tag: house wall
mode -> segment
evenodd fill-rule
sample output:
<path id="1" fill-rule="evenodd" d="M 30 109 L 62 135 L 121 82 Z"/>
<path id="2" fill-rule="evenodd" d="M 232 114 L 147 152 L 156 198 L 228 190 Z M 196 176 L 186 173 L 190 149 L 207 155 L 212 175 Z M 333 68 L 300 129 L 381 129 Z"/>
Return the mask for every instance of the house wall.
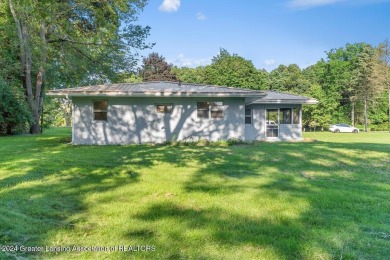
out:
<path id="1" fill-rule="evenodd" d="M 298 140 L 302 139 L 302 124 L 279 124 L 279 138 L 271 137 L 266 138 L 266 109 L 291 108 L 300 108 L 301 110 L 302 105 L 290 104 L 292 105 L 284 104 L 253 104 L 246 107 L 252 109 L 252 124 L 245 124 L 245 141 L 260 140 Z"/>
<path id="2" fill-rule="evenodd" d="M 72 140 L 74 144 L 106 144 L 159 143 L 167 141 L 196 140 L 200 139 L 215 140 L 235 138 L 245 140 L 245 127 L 244 120 L 245 98 L 192 98 L 188 97 L 182 98 L 178 97 L 174 98 L 160 98 L 114 97 L 108 98 L 72 97 L 74 107 L 73 114 L 73 129 Z M 219 119 L 205 119 L 197 117 L 197 101 L 222 101 L 224 107 L 223 118 Z M 93 100 L 104 99 L 108 100 L 108 117 L 107 121 L 93 121 Z M 157 113 L 155 104 L 173 104 L 173 110 L 171 114 Z"/>

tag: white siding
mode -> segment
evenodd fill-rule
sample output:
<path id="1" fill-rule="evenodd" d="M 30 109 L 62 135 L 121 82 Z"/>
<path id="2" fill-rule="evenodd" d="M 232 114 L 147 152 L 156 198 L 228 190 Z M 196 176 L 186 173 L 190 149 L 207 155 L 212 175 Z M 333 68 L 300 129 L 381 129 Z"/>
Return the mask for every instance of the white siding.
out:
<path id="1" fill-rule="evenodd" d="M 245 102 L 244 98 L 134 98 L 108 98 L 108 121 L 94 121 L 92 108 L 93 100 L 105 98 L 79 97 L 73 97 L 74 110 L 73 115 L 73 144 L 115 144 L 148 143 L 159 143 L 174 140 L 176 141 L 205 139 L 210 140 L 224 140 L 232 138 L 245 139 L 245 133 L 244 114 Z M 198 119 L 196 111 L 196 101 L 222 101 L 224 106 L 223 118 L 219 119 Z M 156 113 L 155 104 L 165 104 L 170 103 L 174 105 L 172 114 L 168 114 Z"/>
<path id="2" fill-rule="evenodd" d="M 279 138 L 266 138 L 266 109 L 291 108 L 301 108 L 301 105 L 275 104 L 276 105 L 268 104 L 253 104 L 246 107 L 252 109 L 253 118 L 252 119 L 252 124 L 245 124 L 245 141 L 260 140 L 278 141 L 283 140 L 302 140 L 302 124 L 279 124 Z"/>

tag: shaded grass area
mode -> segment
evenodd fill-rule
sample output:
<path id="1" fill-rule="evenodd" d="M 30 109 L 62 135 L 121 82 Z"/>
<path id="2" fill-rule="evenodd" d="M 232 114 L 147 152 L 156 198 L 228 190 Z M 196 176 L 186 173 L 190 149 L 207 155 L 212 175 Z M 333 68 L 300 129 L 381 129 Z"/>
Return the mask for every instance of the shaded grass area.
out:
<path id="1" fill-rule="evenodd" d="M 206 259 L 210 258 L 241 259 L 387 259 L 390 253 L 390 133 L 333 134 L 329 133 L 305 133 L 305 137 L 318 140 L 313 142 L 289 143 L 260 143 L 228 146 L 225 142 L 206 146 L 188 145 L 73 146 L 68 144 L 71 130 L 58 128 L 47 131 L 41 136 L 0 137 L 0 245 L 70 247 L 74 246 L 116 247 L 114 252 L 0 252 L 0 259 L 14 259 L 18 257 L 46 259 L 92 258 L 121 259 L 135 258 L 158 259 Z M 119 246 L 135 247 L 141 245 L 155 246 L 155 251 L 119 251 Z"/>

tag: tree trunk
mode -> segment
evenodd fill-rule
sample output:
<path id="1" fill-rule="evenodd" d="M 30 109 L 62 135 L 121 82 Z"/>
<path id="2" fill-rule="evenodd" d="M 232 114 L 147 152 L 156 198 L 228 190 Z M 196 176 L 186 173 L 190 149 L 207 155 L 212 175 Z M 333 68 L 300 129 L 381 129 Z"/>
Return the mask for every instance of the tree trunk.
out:
<path id="1" fill-rule="evenodd" d="M 389 133 L 390 131 L 390 85 L 388 85 L 388 102 L 389 100 L 388 109 L 388 113 L 389 127 Z"/>
<path id="2" fill-rule="evenodd" d="M 47 56 L 46 43 L 47 45 L 46 36 L 46 25 L 42 20 L 39 35 L 41 42 L 39 46 L 41 50 L 40 55 L 40 66 L 36 76 L 35 87 L 35 92 L 34 94 L 32 75 L 32 62 L 33 56 L 32 49 L 34 49 L 32 45 L 32 37 L 28 29 L 26 22 L 19 19 L 12 0 L 9 0 L 9 7 L 17 28 L 20 50 L 21 70 L 21 75 L 24 87 L 26 92 L 26 96 L 32 116 L 33 121 L 30 127 L 30 133 L 35 134 L 41 134 L 41 126 L 40 122 L 43 106 L 43 91 L 44 93 L 43 85 Z"/>
<path id="3" fill-rule="evenodd" d="M 351 122 L 352 126 L 355 126 L 355 101 L 353 97 L 351 101 L 352 106 L 351 117 Z"/>
<path id="4" fill-rule="evenodd" d="M 367 132 L 367 100 L 365 97 L 364 102 L 364 131 Z"/>

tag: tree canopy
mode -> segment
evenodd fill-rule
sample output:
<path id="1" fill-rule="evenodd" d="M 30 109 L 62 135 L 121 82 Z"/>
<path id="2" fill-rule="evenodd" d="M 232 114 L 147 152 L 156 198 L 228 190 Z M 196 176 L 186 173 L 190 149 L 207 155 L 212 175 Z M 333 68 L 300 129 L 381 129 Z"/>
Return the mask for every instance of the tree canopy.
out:
<path id="1" fill-rule="evenodd" d="M 240 87 L 254 89 L 268 89 L 313 97 L 320 101 L 317 106 L 304 106 L 304 126 L 314 129 L 319 128 L 324 129 L 333 123 L 346 122 L 353 124 L 375 123 L 379 129 L 387 129 L 385 123 L 390 117 L 389 107 L 390 93 L 387 99 L 385 91 L 390 92 L 390 75 L 389 71 L 390 49 L 386 42 L 376 47 L 363 43 L 347 44 L 343 47 L 332 49 L 326 53 L 326 58 L 303 70 L 296 64 L 282 65 L 269 72 L 256 69 L 252 62 L 236 54 L 230 54 L 226 49 L 221 49 L 218 55 L 213 58 L 210 65 L 194 68 L 176 68 L 172 69 L 179 79 L 184 82 L 210 84 Z"/>
<path id="2" fill-rule="evenodd" d="M 146 4 L 147 0 L 120 0 L 110 1 L 6 0 L 0 2 L 0 69 L 1 95 L 0 114 L 1 134 L 9 134 L 16 133 L 27 127 L 31 133 L 40 133 L 44 103 L 60 117 L 69 118 L 70 111 L 68 101 L 52 102 L 45 99 L 45 90 L 51 88 L 61 88 L 102 83 L 133 82 L 156 80 L 179 80 L 183 82 L 229 86 L 263 90 L 269 89 L 314 97 L 320 101 L 320 105 L 304 107 L 304 126 L 312 128 L 326 128 L 330 123 L 343 122 L 367 126 L 375 124 L 377 129 L 390 129 L 390 48 L 387 40 L 376 47 L 365 43 L 349 43 L 342 47 L 332 49 L 326 52 L 326 57 L 315 64 L 304 69 L 295 64 L 281 65 L 269 72 L 255 67 L 253 62 L 222 48 L 209 65 L 192 68 L 173 66 L 167 62 L 163 56 L 155 52 L 144 58 L 138 70 L 137 51 L 154 46 L 146 42 L 150 28 L 136 25 L 137 16 Z M 69 125 L 69 120 L 55 119 L 51 116 L 46 123 L 52 120 Z"/>
<path id="3" fill-rule="evenodd" d="M 139 71 L 139 75 L 141 76 L 144 81 L 176 81 L 177 79 L 176 75 L 171 71 L 173 66 L 166 61 L 164 57 L 155 52 L 150 53 L 147 57 L 143 58 L 143 62 L 141 67 Z"/>
<path id="4" fill-rule="evenodd" d="M 114 82 L 122 80 L 118 76 L 135 69 L 136 62 L 134 50 L 150 47 L 145 43 L 150 28 L 134 25 L 137 15 L 146 4 L 146 0 L 86 1 L 63 1 L 49 0 L 45 1 L 29 0 L 18 1 L 12 0 L 5 0 L 0 5 L 0 38 L 7 46 L 0 54 L 1 67 L 5 67 L 0 72 L 2 77 L 11 84 L 19 85 L 26 94 L 26 100 L 32 116 L 31 133 L 40 133 L 40 121 L 43 108 L 44 89 L 52 86 L 61 87 L 73 86 L 93 82 Z"/>

